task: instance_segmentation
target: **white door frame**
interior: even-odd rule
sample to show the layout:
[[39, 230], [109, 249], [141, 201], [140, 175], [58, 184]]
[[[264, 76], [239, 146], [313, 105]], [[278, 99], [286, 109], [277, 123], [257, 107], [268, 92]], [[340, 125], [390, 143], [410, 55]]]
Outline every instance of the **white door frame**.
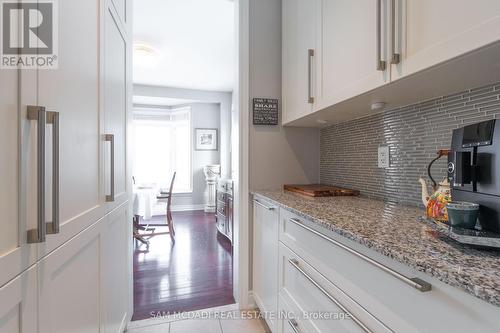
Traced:
[[237, 71], [233, 96], [235, 107], [235, 115], [238, 128], [236, 132], [233, 128], [233, 134], [237, 134], [233, 144], [233, 167], [233, 172], [235, 184], [234, 230], [235, 234], [233, 261], [233, 291], [236, 302], [240, 309], [247, 309], [255, 306], [250, 296], [250, 250], [249, 203], [249, 100], [249, 11], [249, 0], [235, 0], [235, 14], [237, 58]]
[[[233, 130], [232, 165], [233, 169], [235, 202], [234, 213], [234, 232], [233, 277], [233, 293], [238, 309], [247, 309], [255, 307], [253, 300], [250, 296], [250, 251], [249, 204], [249, 101], [249, 0], [234, 0], [235, 6], [235, 25], [236, 55], [237, 59], [235, 87], [233, 95], [234, 112], [237, 128]], [[129, 310], [128, 322], [130, 322], [133, 312], [133, 248], [131, 240], [128, 253], [129, 259]], [[132, 85], [130, 82], [129, 107], [129, 116], [127, 120], [130, 124], [131, 119], [130, 112], [132, 112]], [[127, 167], [130, 173], [132, 162], [130, 158], [131, 154], [128, 154]], [[129, 205], [132, 205], [131, 193], [129, 193], [130, 199]], [[131, 76], [131, 62], [128, 69]]]

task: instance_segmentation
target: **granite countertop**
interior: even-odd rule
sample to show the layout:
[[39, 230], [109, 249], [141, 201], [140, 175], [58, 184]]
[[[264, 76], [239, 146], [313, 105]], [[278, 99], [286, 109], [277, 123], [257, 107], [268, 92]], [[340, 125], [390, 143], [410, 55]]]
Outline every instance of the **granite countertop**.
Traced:
[[313, 222], [376, 251], [397, 261], [438, 279], [443, 282], [461, 289], [496, 306], [500, 306], [500, 251], [479, 250], [442, 238], [432, 228], [421, 221], [421, 217], [425, 215], [424, 210], [414, 207], [409, 207], [362, 197], [344, 197], [312, 198], [281, 191], [254, 191], [253, 195], [260, 195], [273, 201], [278, 205], [291, 211]]

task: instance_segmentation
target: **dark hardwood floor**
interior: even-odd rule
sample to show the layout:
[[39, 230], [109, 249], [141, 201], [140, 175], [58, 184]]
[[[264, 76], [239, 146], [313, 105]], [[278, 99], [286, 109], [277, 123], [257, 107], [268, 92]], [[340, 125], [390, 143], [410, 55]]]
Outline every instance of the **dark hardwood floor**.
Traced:
[[[214, 214], [209, 214], [202, 211], [191, 211], [189, 212], [173, 212], [173, 218], [176, 235], [173, 247], [169, 235], [161, 235], [150, 238], [149, 250], [145, 245], [135, 244], [134, 259], [134, 311], [133, 320], [152, 318], [152, 313], [168, 313], [190, 311], [230, 304], [234, 304], [232, 277], [232, 259], [231, 246], [228, 240], [217, 233]], [[166, 217], [154, 217], [150, 223], [162, 223]]]

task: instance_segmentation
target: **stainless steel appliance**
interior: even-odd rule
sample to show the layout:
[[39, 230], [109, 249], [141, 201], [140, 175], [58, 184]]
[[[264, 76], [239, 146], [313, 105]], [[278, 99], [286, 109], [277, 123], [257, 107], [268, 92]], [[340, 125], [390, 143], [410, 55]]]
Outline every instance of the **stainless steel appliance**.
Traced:
[[480, 229], [500, 234], [500, 121], [490, 120], [454, 130], [452, 139], [451, 152], [448, 158], [448, 175], [451, 186], [452, 201], [462, 201], [478, 203], [480, 207], [478, 220]]
[[217, 228], [220, 233], [225, 236], [233, 243], [233, 227], [234, 223], [233, 216], [233, 181], [228, 179], [220, 179], [217, 184], [216, 203], [216, 220]]

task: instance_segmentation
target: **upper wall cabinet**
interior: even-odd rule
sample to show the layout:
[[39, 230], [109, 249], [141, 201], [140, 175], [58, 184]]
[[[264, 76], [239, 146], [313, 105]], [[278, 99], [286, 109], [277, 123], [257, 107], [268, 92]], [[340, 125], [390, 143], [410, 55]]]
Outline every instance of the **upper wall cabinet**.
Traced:
[[387, 39], [385, 35], [387, 31], [384, 24], [387, 20], [385, 1], [365, 0], [323, 0], [322, 5], [320, 39], [321, 50], [318, 54], [318, 62], [322, 64], [320, 72], [316, 73], [319, 78], [317, 93], [317, 102], [314, 108], [318, 110], [377, 87], [389, 82], [390, 76], [388, 71], [387, 56]]
[[401, 62], [393, 65], [392, 78], [394, 80], [420, 71], [499, 40], [500, 36], [500, 1], [495, 0], [462, 1], [450, 0], [394, 0], [394, 49], [396, 54], [401, 53]]
[[387, 30], [385, 26], [387, 19], [387, 8], [385, 0], [362, 0], [354, 2], [347, 0], [283, 0], [283, 7], [283, 117], [284, 125], [336, 103], [341, 100], [349, 98], [382, 85], [390, 80], [387, 62]]
[[324, 120], [333, 123], [363, 116], [370, 112], [370, 105], [374, 102], [385, 102], [388, 109], [499, 81], [500, 75], [493, 69], [500, 65], [500, 2], [495, 0], [464, 1], [442, 0], [360, 0], [355, 2], [346, 0], [283, 0], [283, 124], [293, 126], [321, 126]]
[[318, 90], [318, 76], [315, 74], [321, 72], [319, 67], [321, 63], [317, 61], [317, 55], [321, 53], [319, 36], [321, 17], [321, 0], [283, 0], [283, 44], [282, 48], [283, 56], [283, 109], [287, 111], [283, 113], [283, 122], [285, 123], [301, 117], [314, 111], [313, 105], [315, 104], [315, 94]]

